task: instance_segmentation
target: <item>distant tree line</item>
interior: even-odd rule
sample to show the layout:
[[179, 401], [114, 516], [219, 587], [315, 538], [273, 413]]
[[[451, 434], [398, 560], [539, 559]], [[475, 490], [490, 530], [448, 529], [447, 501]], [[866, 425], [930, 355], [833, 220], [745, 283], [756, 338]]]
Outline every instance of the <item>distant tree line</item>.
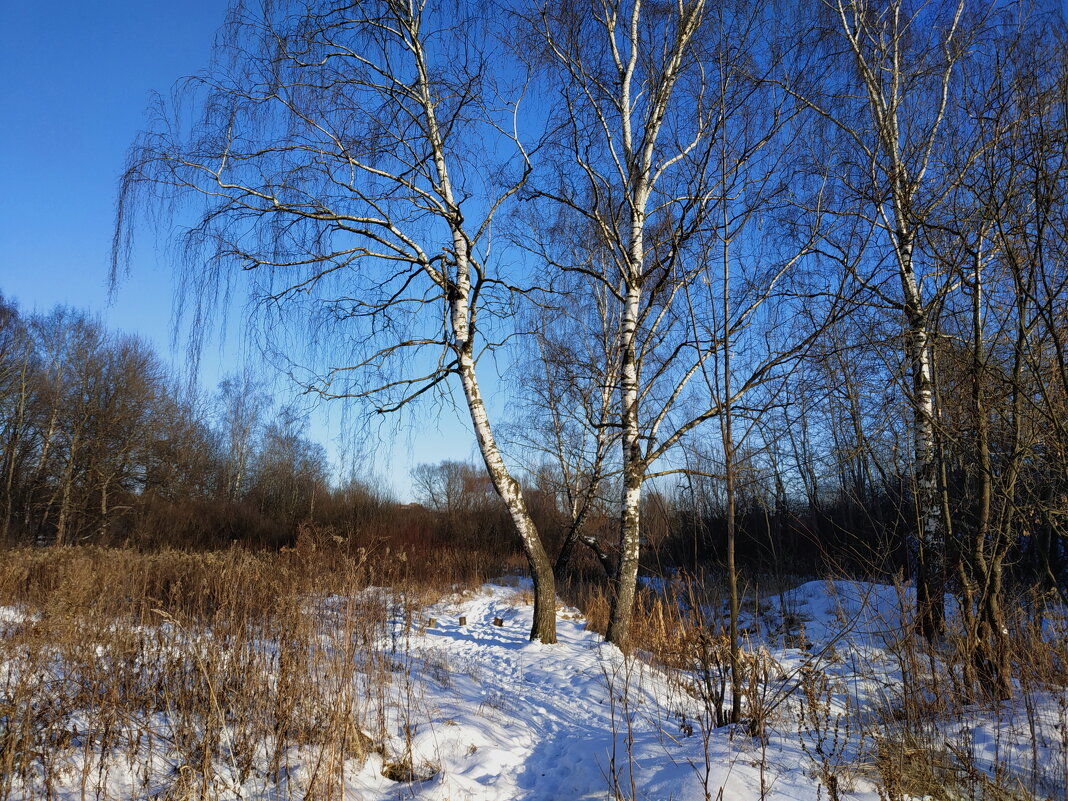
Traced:
[[299, 521], [329, 517], [341, 504], [378, 504], [371, 492], [356, 485], [334, 488], [323, 446], [309, 440], [304, 420], [287, 409], [275, 410], [260, 384], [248, 374], [225, 379], [213, 396], [185, 389], [143, 339], [114, 333], [82, 312], [60, 307], [42, 314], [22, 314], [13, 303], [0, 297], [0, 540], [10, 543], [163, 543], [182, 546], [217, 545], [235, 541], [265, 545], [289, 542]]
[[[89, 316], [67, 308], [27, 315], [0, 298], [0, 506], [3, 542], [9, 545], [99, 543], [192, 548], [292, 546], [301, 530], [330, 537], [346, 548], [389, 548], [411, 555], [419, 572], [429, 574], [446, 550], [479, 567], [504, 566], [520, 555], [507, 512], [484, 469], [463, 460], [418, 465], [411, 474], [417, 503], [401, 503], [365, 482], [333, 480], [323, 447], [308, 438], [305, 421], [286, 407], [276, 411], [262, 384], [248, 372], [228, 377], [211, 396], [186, 389], [142, 339], [110, 332]], [[739, 412], [750, 433], [733, 455], [736, 566], [751, 578], [839, 572], [869, 576], [909, 575], [913, 568], [916, 503], [906, 415], [894, 390], [895, 373], [885, 345], [860, 332], [835, 330], [760, 403]], [[1063, 595], [1068, 573], [1068, 407], [1061, 339], [1068, 335], [1059, 310], [1045, 331], [1036, 312], [1034, 347], [1022, 359], [1007, 340], [1001, 356], [984, 361], [977, 389], [975, 352], [948, 307], [933, 354], [939, 377], [939, 490], [944, 517], [949, 587], [964, 595], [1004, 594], [1005, 584]], [[561, 442], [582, 443], [571, 403], [566, 424], [559, 406], [549, 401], [509, 427], [509, 448], [528, 455], [521, 477], [524, 499], [552, 557], [557, 582], [601, 580], [614, 576], [619, 558], [620, 472], [613, 460], [583, 462]], [[721, 570], [727, 566], [728, 513], [721, 442], [698, 440], [684, 452], [686, 469], [656, 479], [641, 505], [643, 562], [648, 570]], [[1009, 329], [1018, 306], [999, 307], [991, 285], [986, 308], [1006, 315]], [[983, 400], [987, 431], [976, 412], [975, 398]], [[837, 347], [836, 336], [864, 344]]]

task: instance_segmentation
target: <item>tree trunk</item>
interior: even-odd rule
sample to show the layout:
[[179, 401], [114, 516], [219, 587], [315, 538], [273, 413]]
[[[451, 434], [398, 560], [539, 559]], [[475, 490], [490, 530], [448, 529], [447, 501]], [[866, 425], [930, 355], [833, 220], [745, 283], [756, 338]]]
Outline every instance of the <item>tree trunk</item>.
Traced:
[[733, 446], [730, 440], [730, 415], [726, 412], [724, 428], [726, 512], [727, 542], [727, 563], [729, 602], [729, 635], [732, 699], [730, 723], [738, 723], [741, 717], [740, 708], [741, 696], [740, 649], [738, 623], [740, 612], [740, 604], [735, 556], [736, 542], [736, 507], [733, 458]]
[[14, 509], [14, 496], [15, 476], [17, 465], [17, 457], [25, 422], [25, 416], [28, 388], [28, 377], [29, 361], [28, 357], [24, 357], [19, 376], [19, 398], [15, 415], [11, 423], [11, 432], [5, 454], [5, 511], [2, 532], [0, 532], [0, 541], [7, 542], [10, 532], [10, 527]]
[[101, 544], [107, 544], [107, 537], [109, 533], [109, 493], [110, 477], [102, 480], [100, 491], [100, 514], [99, 535]]
[[559, 584], [566, 580], [575, 544], [580, 543], [590, 549], [597, 558], [609, 581], [614, 579], [615, 569], [610, 556], [603, 549], [592, 535], [580, 533], [586, 514], [582, 513], [577, 523], [573, 523], [570, 528], [553, 567], [555, 581]]
[[[573, 499], [573, 490], [569, 490], [570, 519], [569, 527], [553, 568], [555, 580], [558, 584], [566, 580], [575, 545], [581, 543], [593, 551], [605, 571], [607, 577], [610, 581], [614, 574], [614, 567], [608, 554], [602, 549], [593, 536], [581, 533], [589, 514], [593, 498], [596, 494], [601, 480], [596, 477], [580, 499]], [[601, 460], [598, 456], [596, 469], [599, 475]]]
[[640, 268], [643, 257], [642, 230], [639, 215], [635, 215], [632, 236], [631, 258], [632, 278], [629, 282], [622, 324], [621, 406], [623, 429], [623, 467], [624, 479], [620, 539], [620, 551], [614, 577], [612, 602], [606, 639], [622, 648], [628, 646], [636, 589], [640, 549], [640, 507], [644, 472], [638, 414], [639, 380], [635, 341], [639, 309], [640, 291], [633, 277]]
[[74, 468], [76, 439], [72, 444], [72, 450], [68, 458], [62, 479], [62, 485], [59, 514], [57, 520], [54, 542], [56, 546], [65, 544], [67, 532], [67, 527], [70, 510]]
[[505, 504], [518, 534], [527, 560], [534, 586], [534, 613], [530, 638], [549, 644], [556, 642], [556, 599], [553, 567], [531, 518], [518, 482], [511, 476], [502, 458], [491, 428], [476, 377], [474, 360], [470, 353], [462, 352], [459, 359], [459, 372], [479, 447], [494, 488]]
[[1005, 627], [1001, 610], [1001, 557], [996, 546], [991, 553], [991, 519], [993, 471], [990, 449], [988, 415], [983, 390], [985, 374], [985, 354], [982, 331], [982, 307], [981, 254], [975, 257], [972, 287], [972, 324], [973, 328], [972, 387], [973, 412], [976, 419], [976, 442], [977, 485], [975, 493], [975, 527], [972, 558], [980, 588], [977, 632], [970, 638], [973, 651], [971, 655], [978, 679], [989, 694], [998, 699], [1008, 698], [1009, 678], [1006, 661]]
[[738, 625], [740, 609], [735, 553], [736, 549], [736, 509], [734, 445], [731, 394], [731, 309], [728, 223], [726, 202], [723, 206], [722, 276], [723, 352], [723, 382], [721, 431], [724, 460], [727, 542], [727, 562], [729, 605], [729, 640], [732, 696], [730, 723], [738, 723], [741, 717], [740, 708], [741, 698], [740, 649]]
[[566, 580], [575, 545], [578, 541], [579, 537], [579, 532], [577, 526], [571, 525], [569, 529], [559, 552], [553, 566], [554, 579], [558, 585]]
[[640, 507], [642, 484], [642, 476], [639, 470], [629, 469], [626, 476], [623, 497], [624, 507], [621, 520], [620, 553], [614, 574], [612, 602], [606, 639], [622, 648], [629, 646], [631, 624], [636, 593], [640, 546]]
[[912, 235], [899, 232], [899, 264], [908, 326], [907, 343], [912, 379], [912, 399], [914, 427], [914, 445], [915, 495], [917, 526], [918, 563], [916, 579], [917, 606], [921, 633], [929, 642], [938, 639], [944, 634], [945, 545], [938, 477], [938, 463], [935, 436], [935, 412], [929, 326], [912, 265]]

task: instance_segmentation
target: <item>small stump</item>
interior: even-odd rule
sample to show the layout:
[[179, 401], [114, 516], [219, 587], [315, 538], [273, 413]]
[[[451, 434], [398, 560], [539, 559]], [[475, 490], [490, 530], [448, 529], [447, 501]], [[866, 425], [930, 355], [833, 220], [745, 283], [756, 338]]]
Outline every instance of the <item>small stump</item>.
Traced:
[[499, 627], [503, 627], [504, 623], [503, 619], [499, 617], [495, 617], [493, 620], [493, 625]]
[[462, 626], [466, 626], [467, 624], [467, 620], [466, 616], [460, 616], [458, 620], [459, 625]]

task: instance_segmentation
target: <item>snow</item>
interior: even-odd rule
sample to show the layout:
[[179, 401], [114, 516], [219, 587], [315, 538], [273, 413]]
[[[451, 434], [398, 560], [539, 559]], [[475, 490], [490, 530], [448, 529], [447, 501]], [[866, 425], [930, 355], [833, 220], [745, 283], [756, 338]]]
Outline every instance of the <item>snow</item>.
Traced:
[[[550, 646], [528, 640], [532, 610], [523, 586], [486, 585], [476, 592], [459, 593], [414, 615], [396, 614], [393, 636], [378, 644], [398, 659], [384, 708], [391, 737], [383, 752], [345, 766], [344, 798], [507, 801], [622, 798], [806, 801], [830, 797], [825, 786], [832, 773], [843, 798], [879, 799], [872, 759], [882, 738], [898, 735], [890, 712], [898, 702], [904, 669], [893, 648], [911, 601], [908, 590], [868, 582], [806, 582], [769, 602], [760, 617], [747, 622], [754, 633], [748, 650], [764, 654], [769, 673], [764, 695], [770, 708], [766, 741], [749, 735], [742, 726], [714, 728], [690, 674], [651, 665], [640, 651], [628, 657], [589, 630], [577, 610], [559, 607], [558, 644]], [[1063, 688], [1050, 688], [1029, 712], [1009, 706], [930, 723], [948, 747], [964, 749], [988, 775], [1009, 773], [1051, 797], [1063, 797], [1068, 764], [1066, 737], [1068, 698]], [[238, 785], [221, 774], [215, 792], [222, 798], [262, 799], [306, 796], [315, 771], [310, 758], [295, 752], [283, 782]], [[112, 765], [104, 778], [104, 797], [127, 798], [144, 791], [134, 777], [170, 769], [164, 762], [148, 765]], [[93, 756], [84, 748], [59, 797], [81, 797], [75, 776], [89, 774]], [[413, 780], [395, 781], [386, 777], [387, 765], [410, 765]], [[325, 599], [309, 608], [325, 613], [345, 599]], [[0, 621], [17, 622], [21, 614], [0, 608]], [[803, 648], [788, 634], [803, 625]], [[388, 590], [370, 590], [388, 602]]]
[[[390, 788], [372, 762], [354, 779], [352, 788], [363, 798], [413, 797], [428, 799], [604, 799], [614, 779], [629, 788], [631, 765], [643, 797], [701, 798], [700, 777], [691, 763], [698, 754], [689, 744], [681, 744], [677, 723], [662, 718], [666, 710], [660, 700], [674, 694], [665, 677], [635, 659], [629, 659], [587, 630], [575, 610], [562, 609], [557, 645], [547, 646], [527, 640], [532, 610], [509, 588], [488, 585], [477, 595], [429, 611], [440, 623], [419, 636], [415, 651], [421, 664], [417, 669], [431, 686], [424, 700], [428, 721], [412, 742], [412, 763], [439, 766], [433, 778], [414, 787]], [[731, 775], [736, 749], [727, 744], [714, 780], [738, 791], [745, 785], [744, 770]], [[628, 756], [626, 719], [629, 714], [633, 739]], [[467, 618], [467, 626], [457, 624], [461, 613]], [[504, 620], [504, 626], [494, 626], [495, 617]]]

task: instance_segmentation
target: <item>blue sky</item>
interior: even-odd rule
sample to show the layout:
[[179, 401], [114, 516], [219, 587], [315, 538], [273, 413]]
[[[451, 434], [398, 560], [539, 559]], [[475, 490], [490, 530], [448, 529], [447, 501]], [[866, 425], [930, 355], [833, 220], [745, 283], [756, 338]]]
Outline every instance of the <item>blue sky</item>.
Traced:
[[3, 46], [0, 50], [0, 103], [6, 123], [0, 127], [0, 147], [5, 156], [0, 165], [0, 289], [28, 309], [46, 309], [59, 302], [100, 312], [109, 325], [142, 334], [163, 349], [167, 346], [171, 292], [170, 275], [156, 269], [153, 249], [145, 247], [111, 309], [107, 305], [107, 259], [114, 213], [116, 185], [127, 147], [142, 124], [151, 89], [167, 89], [177, 77], [196, 70], [208, 60], [213, 33], [223, 19], [224, 7], [218, 2], [15, 3], [4, 0]]
[[[127, 148], [144, 124], [151, 91], [167, 92], [177, 78], [199, 71], [209, 60], [213, 36], [225, 17], [226, 4], [220, 0], [125, 0], [101, 3], [63, 1], [44, 4], [0, 0], [0, 107], [3, 121], [0, 131], [0, 253], [0, 291], [29, 312], [66, 304], [98, 314], [110, 328], [138, 333], [155, 345], [159, 353], [177, 363], [182, 353], [171, 346], [173, 283], [164, 255], [158, 253], [148, 232], [143, 232], [128, 277], [122, 281], [114, 298], [108, 300], [108, 260], [118, 181]], [[440, 421], [421, 420], [418, 430], [402, 425], [400, 435], [380, 443], [378, 468], [405, 498], [411, 489], [407, 474], [414, 462], [471, 457], [471, 437], [457, 415], [445, 411]], [[206, 387], [214, 387], [221, 375], [241, 362], [239, 339], [231, 335], [222, 345], [208, 346], [200, 378]], [[334, 411], [313, 417], [313, 433], [335, 456], [339, 450], [330, 442], [340, 425], [340, 415]]]

